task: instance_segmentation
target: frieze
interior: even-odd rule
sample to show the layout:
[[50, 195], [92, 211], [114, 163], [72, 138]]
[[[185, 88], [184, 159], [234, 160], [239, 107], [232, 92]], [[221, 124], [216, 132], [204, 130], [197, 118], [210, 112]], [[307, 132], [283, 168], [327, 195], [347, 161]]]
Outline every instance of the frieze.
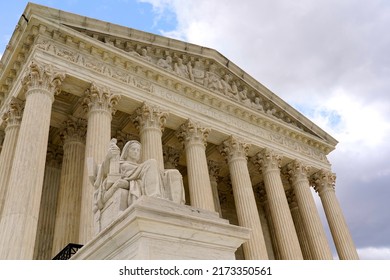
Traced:
[[[175, 87], [172, 81], [163, 77], [162, 75], [156, 75], [152, 81], [153, 74], [149, 73], [149, 79], [139, 77], [139, 75], [148, 76], [139, 67], [135, 67], [131, 61], [124, 63], [123, 69], [118, 67], [113, 67], [107, 63], [99, 61], [94, 58], [87, 55], [70, 51], [49, 39], [45, 38], [38, 38], [37, 43], [37, 48], [56, 55], [71, 62], [87, 68], [91, 70], [105, 75], [110, 78], [120, 81], [129, 85], [156, 95], [164, 99], [217, 120], [222, 121], [232, 126], [254, 134], [264, 139], [270, 140], [280, 145], [284, 146], [297, 152], [301, 152], [317, 160], [328, 163], [325, 154], [302, 143], [297, 140], [293, 140], [288, 134], [288, 130], [285, 128], [282, 136], [280, 132], [271, 132], [254, 124], [249, 123], [202, 103], [208, 103], [212, 106], [226, 110], [231, 113], [239, 114], [241, 112], [242, 116], [247, 117], [250, 121], [259, 123], [263, 121], [264, 117], [258, 117], [251, 113], [247, 113], [240, 108], [236, 107], [214, 97], [208, 97], [207, 93], [192, 90], [187, 87]], [[267, 103], [264, 108], [260, 101], [262, 97], [258, 97], [257, 101], [250, 106], [258, 106], [260, 112], [265, 112], [265, 115], [272, 115], [272, 118], [277, 118], [275, 109], [267, 109]], [[225, 86], [225, 91], [234, 95], [236, 85]], [[248, 96], [246, 87], [239, 98], [239, 92], [237, 92], [238, 98], [244, 99]], [[273, 125], [280, 131], [279, 125], [275, 124]], [[197, 73], [198, 80], [203, 76]], [[175, 91], [179, 91], [182, 95], [178, 95]], [[231, 78], [225, 77], [227, 82]], [[166, 85], [160, 86], [164, 81]], [[169, 86], [169, 90], [164, 87]], [[191, 100], [195, 98], [196, 102]], [[215, 87], [218, 87], [216, 82]], [[137, 73], [137, 75], [132, 74]]]

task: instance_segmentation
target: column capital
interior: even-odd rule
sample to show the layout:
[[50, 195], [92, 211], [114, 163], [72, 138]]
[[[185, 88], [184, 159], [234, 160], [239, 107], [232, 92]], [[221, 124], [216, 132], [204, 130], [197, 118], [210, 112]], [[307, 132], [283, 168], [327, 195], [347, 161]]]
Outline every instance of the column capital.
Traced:
[[21, 81], [24, 89], [27, 95], [37, 90], [44, 90], [47, 94], [48, 92], [50, 97], [54, 102], [54, 96], [59, 94], [61, 91], [61, 86], [62, 82], [65, 78], [65, 72], [59, 71], [53, 68], [53, 66], [37, 62], [38, 61], [33, 60], [29, 66], [26, 74]]
[[181, 125], [179, 129], [176, 133], [176, 135], [180, 142], [184, 144], [185, 146], [191, 143], [192, 144], [199, 144], [205, 146], [207, 145], [207, 139], [211, 129], [203, 127], [201, 124], [196, 122], [191, 119], [188, 119], [185, 123]]
[[159, 106], [152, 105], [145, 102], [144, 102], [142, 106], [137, 109], [135, 114], [133, 117], [133, 122], [136, 127], [139, 131], [146, 128], [153, 128], [160, 129], [162, 133], [163, 132], [165, 124], [166, 124], [166, 120], [169, 114], [167, 111], [163, 111]]
[[300, 161], [296, 160], [294, 160], [286, 165], [283, 171], [287, 176], [291, 183], [294, 183], [303, 180], [307, 180], [308, 182], [308, 175], [310, 171], [310, 166]]
[[264, 184], [262, 181], [254, 186], [254, 192], [255, 196], [258, 200], [261, 205], [262, 205], [267, 202], [267, 196]]
[[209, 160], [207, 161], [208, 165], [208, 169], [210, 178], [212, 178], [216, 181], [217, 181], [221, 167], [220, 163], [216, 162], [212, 160]]
[[67, 120], [63, 122], [63, 126], [61, 132], [60, 131], [60, 136], [64, 143], [65, 144], [75, 141], [76, 142], [84, 143], [85, 141], [86, 134], [87, 130], [87, 122], [85, 119], [75, 118], [72, 117]]
[[63, 157], [63, 151], [61, 147], [50, 142], [49, 142], [47, 150], [46, 160], [46, 164], [53, 167], [59, 168], [61, 165]]
[[320, 170], [312, 175], [310, 179], [311, 185], [313, 185], [315, 190], [318, 194], [320, 194], [325, 191], [331, 190], [333, 191], [335, 190], [335, 186], [336, 174], [331, 172], [332, 171], [324, 170]]
[[122, 150], [126, 142], [130, 140], [135, 140], [140, 141], [139, 136], [131, 133], [125, 133], [119, 130], [115, 133], [114, 139], [115, 137], [117, 140], [117, 146]]
[[16, 125], [20, 125], [21, 119], [22, 119], [22, 115], [23, 107], [24, 105], [22, 101], [14, 97], [12, 97], [8, 105], [7, 111], [3, 114], [2, 118], [4, 121], [6, 125], [6, 127], [8, 127]]
[[296, 207], [298, 207], [298, 205], [295, 194], [294, 190], [291, 188], [285, 191], [288, 203], [290, 207], [290, 209], [292, 209]]
[[261, 152], [257, 153], [253, 158], [252, 156], [252, 162], [257, 166], [262, 169], [266, 170], [271, 169], [280, 169], [282, 157], [281, 155], [272, 150], [266, 148], [261, 151]]
[[230, 136], [227, 140], [223, 141], [223, 143], [219, 146], [219, 150], [222, 156], [224, 156], [228, 162], [229, 162], [236, 159], [243, 159], [247, 160], [247, 154], [249, 150], [250, 146], [251, 145], [247, 143], [242, 139], [238, 137], [234, 136]]
[[172, 147], [168, 146], [163, 146], [163, 154], [164, 164], [166, 169], [176, 169], [177, 166], [179, 161], [180, 155], [180, 151]]
[[85, 92], [85, 96], [82, 104], [84, 111], [88, 113], [96, 111], [100, 111], [109, 113], [111, 117], [116, 111], [115, 107], [120, 99], [120, 95], [112, 93], [109, 88], [101, 85], [97, 85], [96, 83], [92, 83], [90, 87]]

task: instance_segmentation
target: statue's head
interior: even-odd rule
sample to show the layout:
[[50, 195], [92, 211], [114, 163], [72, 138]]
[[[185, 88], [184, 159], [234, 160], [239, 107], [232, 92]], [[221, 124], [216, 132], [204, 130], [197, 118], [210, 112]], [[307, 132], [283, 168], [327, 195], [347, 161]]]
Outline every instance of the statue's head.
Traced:
[[139, 141], [135, 140], [131, 140], [126, 143], [122, 151], [121, 158], [121, 160], [136, 162], [138, 163], [140, 161], [141, 155], [141, 144]]

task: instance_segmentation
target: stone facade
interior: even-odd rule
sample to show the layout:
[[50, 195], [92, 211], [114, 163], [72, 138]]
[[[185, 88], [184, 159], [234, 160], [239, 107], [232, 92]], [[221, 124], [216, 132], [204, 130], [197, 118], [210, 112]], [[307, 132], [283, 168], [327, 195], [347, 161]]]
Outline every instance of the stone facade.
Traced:
[[[209, 250], [211, 258], [230, 258], [245, 259], [333, 259], [312, 195], [311, 186], [319, 194], [338, 254], [339, 259], [358, 259], [357, 253], [335, 194], [335, 177], [326, 156], [337, 146], [337, 141], [215, 50], [29, 3], [18, 23], [0, 63], [0, 220], [0, 259], [50, 259], [69, 242], [85, 245], [77, 258], [141, 258], [145, 259], [164, 258], [161, 252], [168, 249], [170, 239], [176, 252], [170, 251], [166, 258], [199, 258]], [[122, 191], [116, 192], [111, 200], [117, 217], [100, 229], [102, 214], [109, 205], [95, 206], [97, 188], [93, 185], [97, 166], [106, 160], [109, 146], [112, 138], [121, 150], [129, 139], [139, 141], [141, 149], [141, 162], [155, 162], [157, 172], [174, 169], [180, 176], [186, 205], [169, 201], [176, 192], [163, 190], [161, 197], [146, 198], [148, 192], [142, 194], [140, 200], [123, 208]], [[126, 249], [115, 248], [120, 254], [108, 253], [104, 242], [112, 237], [123, 238], [119, 231], [123, 223], [132, 225], [150, 220], [150, 224], [134, 226], [134, 230], [144, 230], [152, 237]], [[134, 252], [135, 245], [157, 253]], [[180, 246], [192, 232], [197, 233], [192, 241]], [[166, 214], [157, 216], [155, 207], [160, 207]], [[166, 228], [170, 237], [162, 237], [161, 228]], [[187, 219], [197, 224], [190, 227]], [[230, 231], [229, 239], [223, 232]], [[61, 151], [54, 154], [53, 147]]]

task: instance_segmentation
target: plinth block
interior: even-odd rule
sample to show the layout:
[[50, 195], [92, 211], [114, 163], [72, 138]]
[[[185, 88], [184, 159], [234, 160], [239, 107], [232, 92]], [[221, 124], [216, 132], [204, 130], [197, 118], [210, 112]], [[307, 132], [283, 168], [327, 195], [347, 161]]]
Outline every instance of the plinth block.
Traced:
[[142, 196], [127, 209], [122, 214], [82, 248], [70, 259], [75, 260], [92, 260], [111, 259], [124, 260], [128, 259], [141, 260], [170, 260], [175, 259], [179, 260], [198, 259], [235, 259], [235, 252], [240, 245], [249, 240], [250, 229], [229, 224], [227, 220], [219, 218], [217, 213], [192, 207], [185, 205], [181, 205], [165, 199]]

